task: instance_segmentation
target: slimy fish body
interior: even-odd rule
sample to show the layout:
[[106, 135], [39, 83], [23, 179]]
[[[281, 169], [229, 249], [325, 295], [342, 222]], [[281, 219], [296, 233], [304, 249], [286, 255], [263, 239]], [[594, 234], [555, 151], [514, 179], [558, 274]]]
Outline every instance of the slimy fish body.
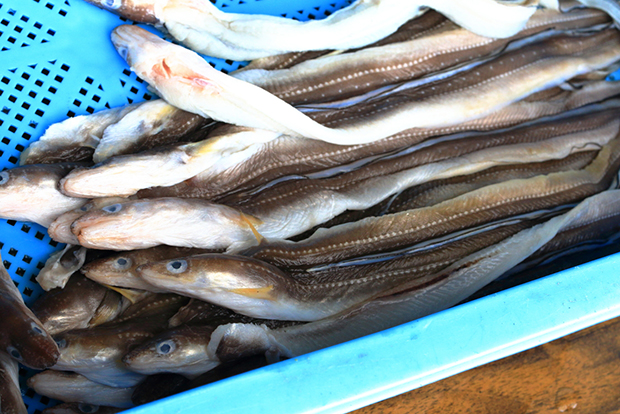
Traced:
[[22, 296], [3, 265], [0, 268], [0, 317], [0, 351], [5, 352], [14, 359], [25, 365], [35, 369], [45, 369], [55, 364], [59, 356], [58, 347], [44, 326], [24, 303]]

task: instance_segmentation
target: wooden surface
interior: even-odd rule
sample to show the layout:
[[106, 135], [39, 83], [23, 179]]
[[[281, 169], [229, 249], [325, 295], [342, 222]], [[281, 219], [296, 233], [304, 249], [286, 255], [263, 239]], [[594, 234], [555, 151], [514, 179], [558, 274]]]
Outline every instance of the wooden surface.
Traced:
[[443, 413], [510, 414], [533, 413], [590, 413], [595, 414], [620, 413], [620, 317], [529, 350], [462, 373], [388, 400], [354, 411], [355, 414], [390, 414], [413, 413], [436, 414]]

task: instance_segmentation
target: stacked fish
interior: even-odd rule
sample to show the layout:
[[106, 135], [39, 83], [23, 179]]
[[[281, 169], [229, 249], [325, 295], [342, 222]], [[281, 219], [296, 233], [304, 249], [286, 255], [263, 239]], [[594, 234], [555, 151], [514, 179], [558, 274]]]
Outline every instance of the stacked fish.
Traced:
[[247, 67], [229, 75], [215, 71], [197, 53], [168, 42], [136, 26], [120, 26], [112, 33], [112, 41], [123, 58], [163, 99], [72, 118], [53, 126], [22, 154], [22, 166], [0, 173], [0, 217], [43, 224], [53, 239], [69, 245], [49, 259], [37, 280], [47, 292], [29, 311], [5, 271], [0, 275], [2, 307], [0, 358], [2, 412], [24, 412], [16, 385], [16, 360], [36, 369], [52, 368], [28, 380], [37, 392], [72, 404], [64, 408], [86, 411], [85, 404], [127, 407], [407, 322], [456, 304], [519, 264], [524, 268], [587, 241], [612, 238], [619, 230], [620, 190], [616, 190], [620, 156], [620, 84], [604, 81], [620, 60], [620, 33], [613, 26], [620, 9], [613, 1], [588, 1], [590, 9], [577, 2], [495, 1], [433, 1], [361, 0], [323, 20], [302, 23], [275, 17], [225, 14], [203, 0], [88, 0], [131, 19], [163, 27], [180, 42], [202, 53], [233, 59], [253, 59]]

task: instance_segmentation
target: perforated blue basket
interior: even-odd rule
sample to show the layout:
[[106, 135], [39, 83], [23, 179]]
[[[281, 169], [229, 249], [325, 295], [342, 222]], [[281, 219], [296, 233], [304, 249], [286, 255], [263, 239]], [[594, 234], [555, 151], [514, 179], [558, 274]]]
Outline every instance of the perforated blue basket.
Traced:
[[[345, 412], [542, 343], [620, 314], [619, 285], [615, 274], [620, 258], [614, 255], [583, 266], [483, 298], [399, 327], [264, 368], [131, 410], [136, 413], [208, 412], [263, 413], [286, 412]], [[128, 21], [78, 0], [0, 0], [0, 169], [17, 166], [20, 153], [52, 124], [70, 117], [152, 98], [143, 82], [130, 72], [109, 41], [111, 29]], [[50, 239], [43, 227], [34, 224], [0, 220], [0, 250], [6, 267], [22, 293], [28, 305], [43, 293], [34, 279], [50, 253], [62, 247]], [[216, 0], [216, 5], [222, 9], [236, 12], [280, 15], [301, 20], [322, 18], [353, 0]], [[23, 368], [19, 377], [29, 413], [35, 413], [56, 402], [37, 395], [25, 386], [25, 380], [33, 373]], [[241, 66], [238, 62], [208, 58], [217, 69], [231, 71]]]

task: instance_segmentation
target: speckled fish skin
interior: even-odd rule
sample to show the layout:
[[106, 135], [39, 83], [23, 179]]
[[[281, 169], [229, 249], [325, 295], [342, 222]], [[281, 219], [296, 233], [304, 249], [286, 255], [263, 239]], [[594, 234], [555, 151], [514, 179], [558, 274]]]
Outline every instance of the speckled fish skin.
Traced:
[[[304, 232], [319, 224], [326, 222], [347, 210], [364, 210], [411, 186], [433, 180], [478, 172], [501, 164], [530, 163], [563, 158], [574, 152], [594, 150], [612, 140], [618, 133], [620, 125], [616, 108], [594, 114], [570, 118], [484, 134], [466, 134], [440, 137], [390, 155], [358, 168], [339, 169], [340, 173], [323, 178], [321, 174], [303, 179], [287, 178], [248, 192], [222, 198], [220, 202], [258, 218], [263, 222], [256, 229], [267, 240], [286, 239]], [[245, 247], [240, 239], [228, 251], [239, 251]]]
[[64, 403], [56, 406], [47, 408], [43, 410], [42, 414], [91, 414], [95, 413], [102, 414], [115, 414], [120, 412], [125, 409], [120, 408], [81, 403]]
[[0, 218], [32, 222], [47, 227], [60, 215], [70, 210], [77, 208], [85, 204], [86, 200], [67, 196], [61, 193], [58, 186], [59, 181], [72, 170], [81, 164], [66, 163], [66, 164], [27, 165], [0, 172]]
[[567, 14], [545, 9], [536, 12], [522, 31], [508, 39], [487, 38], [477, 35], [446, 20], [436, 30], [428, 30], [420, 37], [379, 47], [365, 48], [361, 51], [325, 56], [303, 62], [287, 69], [266, 71], [262, 70], [245, 70], [232, 75], [237, 78], [261, 87], [293, 105], [309, 103], [326, 102], [336, 99], [344, 99], [362, 94], [386, 85], [399, 83], [443, 70], [460, 63], [484, 57], [501, 51], [509, 42], [549, 30], [567, 30], [588, 27], [609, 22], [609, 18], [605, 13], [594, 10], [577, 10]]
[[191, 0], [144, 1], [122, 0], [111, 5], [99, 0], [88, 0], [93, 4], [130, 18], [137, 17], [155, 25], [164, 25], [173, 36], [187, 46], [206, 55], [239, 60], [249, 60], [294, 51], [332, 49], [347, 49], [361, 47], [379, 40], [393, 33], [405, 22], [422, 14], [426, 6], [435, 9], [461, 25], [481, 35], [492, 37], [504, 37], [511, 36], [522, 28], [535, 10], [536, 1], [520, 1], [517, 5], [485, 0], [470, 1], [466, 5], [460, 2], [415, 1], [407, 3], [406, 8], [399, 1], [387, 0], [375, 1], [359, 0], [352, 5], [336, 12], [327, 18], [302, 22], [280, 17], [260, 15], [249, 15], [222, 12], [213, 5]]
[[583, 170], [563, 172], [521, 180], [514, 180], [482, 188], [433, 206], [379, 217], [371, 217], [355, 222], [320, 230], [307, 239], [295, 243], [283, 241], [259, 246], [252, 256], [283, 267], [310, 266], [332, 262], [376, 252], [387, 251], [444, 233], [443, 227], [450, 228], [449, 232], [458, 230], [451, 225], [468, 222], [471, 218], [478, 224], [486, 217], [495, 219], [560, 204], [578, 201], [608, 188], [617, 170], [620, 154], [619, 141], [617, 137], [603, 148], [595, 160]]
[[63, 288], [71, 276], [80, 269], [85, 262], [87, 249], [83, 247], [69, 244], [64, 249], [57, 251], [49, 257], [44, 266], [40, 271], [36, 278], [37, 281], [42, 288], [47, 291], [57, 287]]
[[[456, 97], [455, 91], [461, 92], [474, 89], [482, 92], [481, 86], [490, 87], [494, 83], [489, 80], [494, 79], [498, 76], [510, 78], [511, 85], [524, 92], [527, 87], [525, 83], [521, 83], [514, 75], [531, 68], [539, 62], [551, 62], [581, 42], [595, 41], [599, 37], [604, 38], [615, 33], [612, 31], [604, 31], [591, 37], [575, 36], [559, 36], [538, 42], [504, 54], [488, 62], [484, 63], [458, 75], [434, 82], [422, 87], [391, 94], [383, 98], [376, 99], [370, 104], [352, 106], [333, 113], [325, 112], [314, 113], [313, 119], [333, 129], [355, 129], [359, 131], [371, 124], [373, 117], [378, 120], [388, 116], [391, 112], [391, 107], [406, 102], [415, 102], [426, 105], [434, 105], [448, 97]], [[492, 100], [485, 99], [479, 100], [477, 96], [472, 95], [459, 98], [481, 109], [486, 105], [490, 105]], [[526, 92], [522, 97], [548, 88], [554, 84], [540, 84], [537, 88]], [[407, 128], [419, 126], [432, 127], [449, 126], [447, 125], [408, 125]], [[506, 88], [498, 84], [494, 86], [494, 90]], [[458, 106], [454, 105], [450, 108], [455, 111], [459, 111]], [[556, 69], [546, 73], [560, 74]], [[502, 104], [493, 109], [496, 110], [506, 106]], [[458, 123], [451, 119], [450, 126]], [[573, 49], [574, 56], [581, 54]], [[540, 68], [540, 74], [545, 73], [545, 69]], [[457, 122], [464, 122], [469, 119], [461, 119]], [[618, 58], [612, 58], [610, 64]], [[476, 117], [485, 116], [488, 112]]]
[[54, 335], [68, 330], [86, 328], [90, 326], [90, 322], [96, 313], [108, 292], [113, 296], [118, 294], [92, 281], [78, 273], [74, 275], [63, 289], [58, 288], [51, 290], [35, 301], [32, 306], [32, 310], [50, 334]]
[[65, 402], [74, 402], [93, 405], [95, 406], [99, 405], [110, 406], [121, 408], [128, 408], [134, 406], [130, 399], [134, 388], [126, 387], [114, 387], [108, 386], [94, 382], [83, 376], [75, 373], [46, 370], [31, 377], [28, 381], [28, 386], [35, 390], [38, 394], [42, 395]]
[[188, 299], [176, 295], [165, 294], [154, 295], [128, 308], [122, 315], [112, 322], [89, 329], [76, 330], [65, 332], [55, 336], [60, 349], [60, 356], [56, 364], [52, 369], [57, 370], [77, 372], [94, 381], [114, 387], [132, 387], [142, 380], [144, 376], [128, 371], [120, 359], [134, 346], [143, 342], [166, 328], [168, 319], [176, 313], [180, 307], [187, 303]]
[[216, 320], [230, 319], [234, 312], [228, 309], [206, 302], [195, 299], [191, 299], [189, 303], [180, 309], [169, 321], [169, 327], [171, 328], [178, 327], [182, 325], [204, 325]]
[[150, 262], [187, 256], [197, 254], [206, 253], [207, 251], [200, 249], [181, 248], [170, 246], [157, 246], [149, 249], [130, 251], [117, 254], [91, 262], [83, 267], [81, 270], [86, 277], [97, 282], [108, 285], [129, 288], [145, 290], [155, 292], [161, 292], [161, 290], [147, 283], [139, 277], [136, 271], [137, 267]]
[[95, 148], [98, 144], [106, 127], [119, 121], [126, 114], [141, 104], [134, 104], [121, 107], [103, 110], [90, 115], [76, 116], [51, 125], [39, 139], [23, 151], [20, 157], [20, 165], [33, 164], [43, 164], [63, 162], [90, 161]]
[[388, 204], [385, 210], [386, 214], [434, 205], [482, 187], [514, 179], [522, 179], [555, 172], [578, 170], [584, 168], [592, 162], [596, 156], [598, 151], [587, 151], [569, 155], [565, 158], [529, 164], [509, 165], [494, 167], [479, 173], [429, 182], [406, 190]]
[[[196, 199], [160, 198], [126, 202], [89, 213], [73, 223], [72, 228], [82, 245], [95, 248], [131, 249], [163, 244], [210, 249], [226, 248], [228, 252], [237, 252], [256, 244], [262, 237], [273, 240], [285, 239], [301, 233], [336, 216], [346, 210], [367, 208], [407, 187], [431, 180], [480, 171], [503, 163], [533, 162], [565, 157], [574, 151], [586, 151], [599, 148], [617, 135], [619, 122], [612, 109], [597, 116], [589, 115], [593, 123], [564, 121], [567, 127], [554, 128], [546, 123], [520, 132], [503, 131], [498, 142], [480, 137], [460, 157], [450, 158], [450, 151], [454, 152], [450, 143], [441, 145], [447, 148], [443, 161], [405, 168], [418, 158], [404, 151], [405, 156], [388, 158], [371, 166], [325, 180], [306, 180], [292, 186], [285, 181], [279, 186], [269, 186], [265, 192], [250, 194], [248, 203], [243, 200], [234, 204], [236, 209]], [[547, 128], [549, 134], [539, 134], [536, 128]], [[219, 226], [226, 226], [223, 232], [214, 231]], [[479, 143], [483, 149], [474, 151]], [[438, 140], [448, 142], [445, 137]], [[332, 201], [325, 204], [327, 197]], [[511, 144], [510, 139], [518, 141]], [[492, 144], [498, 146], [485, 148]], [[420, 151], [424, 154], [433, 152]]]
[[[559, 36], [505, 54], [456, 77], [433, 82], [410, 93], [386, 98], [378, 109], [350, 116], [340, 116], [335, 122], [323, 125], [306, 116], [290, 105], [257, 87], [215, 71], [196, 54], [165, 42], [153, 35], [135, 26], [120, 26], [114, 30], [112, 37], [117, 48], [128, 60], [138, 75], [148, 81], [168, 102], [185, 110], [228, 123], [270, 130], [290, 135], [318, 139], [343, 145], [348, 145], [379, 140], [413, 127], [439, 127], [453, 125], [487, 115], [533, 93], [558, 85], [575, 76], [608, 66], [620, 57], [620, 36], [613, 30], [604, 30], [591, 36]], [[505, 92], [500, 95], [495, 93], [499, 87]]]
[[567, 111], [608, 98], [620, 92], [620, 82], [597, 81], [584, 83], [576, 90], [567, 91], [557, 87], [512, 104], [502, 110], [483, 118], [448, 128], [432, 130], [414, 129], [374, 143], [345, 147], [318, 141], [283, 136], [260, 146], [249, 162], [241, 163], [223, 171], [214, 172], [209, 169], [183, 182], [167, 187], [158, 187], [142, 190], [138, 194], [138, 198], [175, 197], [203, 198], [219, 200], [229, 192], [238, 192], [265, 184], [282, 176], [307, 174], [366, 159], [413, 145], [435, 136], [461, 132], [469, 130], [485, 131], [504, 128], [534, 119]]
[[319, 228], [327, 228], [348, 222], [357, 221], [367, 217], [384, 215], [412, 209], [431, 206], [485, 186], [495, 184], [512, 179], [529, 178], [538, 175], [562, 171], [577, 170], [585, 167], [597, 156], [597, 150], [575, 153], [563, 159], [526, 164], [503, 165], [490, 168], [477, 173], [432, 181], [409, 188], [403, 191], [396, 196], [385, 200], [365, 210], [347, 211], [316, 227], [291, 239], [297, 241], [308, 238]]
[[71, 231], [71, 224], [76, 220], [92, 209], [96, 209], [101, 208], [121, 202], [126, 201], [126, 199], [118, 197], [106, 197], [102, 198], [97, 198], [86, 202], [85, 204], [78, 208], [67, 212], [56, 218], [48, 227], [48, 233], [52, 239], [58, 242], [76, 245], [79, 245], [79, 241]]
[[367, 263], [353, 264], [308, 272], [298, 270], [287, 273], [260, 261], [234, 255], [201, 255], [146, 265], [138, 270], [142, 277], [152, 283], [175, 292], [227, 307], [239, 313], [257, 318], [296, 321], [313, 321], [337, 314], [397, 286], [414, 279], [425, 282], [425, 276], [448, 266], [458, 259], [506, 238], [541, 221], [537, 213], [530, 216], [462, 234], [429, 243], [417, 249], [391, 257], [369, 259]]
[[[314, 140], [281, 136], [276, 133], [229, 126], [222, 126], [213, 131], [205, 141], [173, 147], [169, 149], [115, 157], [93, 168], [76, 171], [61, 181], [62, 190], [77, 197], [93, 197], [130, 196], [141, 189], [156, 186], [170, 186], [191, 179], [171, 188], [158, 188], [141, 192], [140, 197], [150, 198], [170, 196], [212, 198], [238, 187], [247, 188], [265, 183], [283, 175], [307, 173], [346, 164], [418, 143], [429, 137], [469, 130], [489, 130], [501, 128], [547, 115], [555, 114], [612, 96], [620, 91], [620, 82], [588, 82], [577, 90], [567, 91], [554, 87], [555, 93], [545, 94], [542, 102], [531, 99], [518, 102], [489, 116], [453, 127], [430, 130], [414, 129], [374, 143], [345, 147]], [[55, 231], [52, 237], [62, 237]], [[71, 238], [63, 234], [67, 243]], [[129, 174], [133, 180], [125, 179]]]
[[261, 222], [232, 208], [197, 199], [160, 198], [156, 199], [129, 201], [91, 211], [72, 223], [72, 230], [83, 246], [98, 249], [127, 250], [147, 248], [162, 244], [209, 249], [225, 249], [235, 241], [252, 239], [257, 243], [258, 236], [255, 227]]
[[1, 351], [0, 352], [0, 412], [3, 414], [28, 414], [22, 397], [19, 385], [19, 370], [18, 363], [7, 354]]
[[17, 288], [3, 265], [0, 265], [0, 315], [3, 315], [0, 319], [0, 351], [8, 353], [12, 358], [29, 367], [36, 369], [45, 369], [55, 364], [59, 356], [59, 351], [56, 344], [41, 322], [36, 317], [33, 313], [24, 303], [21, 293]]
[[553, 218], [546, 222], [522, 231], [503, 241], [457, 261], [447, 268], [435, 274], [434, 279], [421, 286], [400, 286], [399, 290], [365, 303], [347, 312], [303, 325], [272, 330], [254, 325], [234, 324], [219, 326], [212, 335], [208, 350], [212, 357], [222, 360], [232, 360], [276, 350], [286, 357], [296, 356], [402, 324], [441, 310], [456, 304], [529, 256], [546, 243], [574, 219], [589, 209], [596, 209], [603, 203], [619, 203], [620, 192], [616, 190], [602, 193], [585, 200], [567, 213]]

